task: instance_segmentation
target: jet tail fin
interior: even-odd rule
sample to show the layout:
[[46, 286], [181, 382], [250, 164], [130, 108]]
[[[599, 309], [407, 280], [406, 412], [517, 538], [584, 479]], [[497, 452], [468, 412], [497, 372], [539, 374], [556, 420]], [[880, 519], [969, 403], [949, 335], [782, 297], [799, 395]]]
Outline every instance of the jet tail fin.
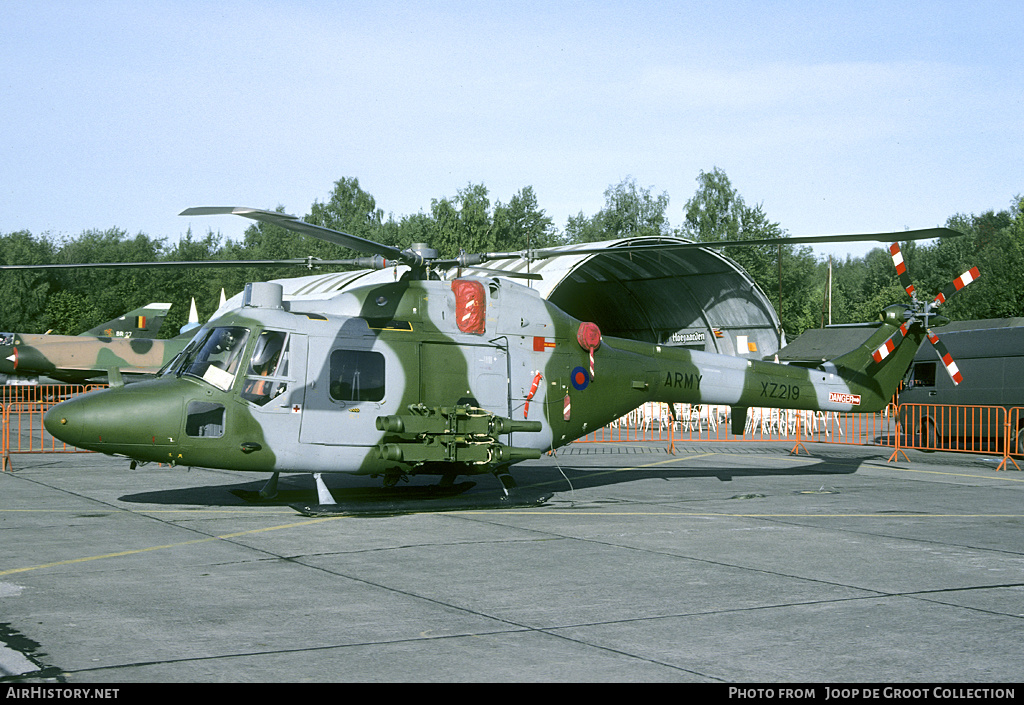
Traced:
[[122, 338], [156, 338], [171, 306], [169, 303], [152, 303], [132, 311], [120, 317], [104, 323], [80, 335], [84, 336]]

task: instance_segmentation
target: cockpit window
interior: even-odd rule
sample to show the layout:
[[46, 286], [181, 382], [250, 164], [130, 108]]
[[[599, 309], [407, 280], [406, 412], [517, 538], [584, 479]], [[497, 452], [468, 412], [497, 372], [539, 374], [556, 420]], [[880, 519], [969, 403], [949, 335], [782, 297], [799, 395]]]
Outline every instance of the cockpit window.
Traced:
[[248, 366], [246, 379], [241, 396], [251, 402], [261, 406], [286, 391], [287, 381], [279, 378], [287, 377], [289, 364], [289, 350], [287, 334], [283, 332], [266, 330], [258, 336]]
[[188, 347], [192, 349], [184, 358], [179, 369], [180, 373], [200, 378], [222, 390], [229, 390], [238, 371], [239, 364], [249, 333], [247, 329], [240, 327], [218, 327], [210, 330], [205, 338], [193, 341]]

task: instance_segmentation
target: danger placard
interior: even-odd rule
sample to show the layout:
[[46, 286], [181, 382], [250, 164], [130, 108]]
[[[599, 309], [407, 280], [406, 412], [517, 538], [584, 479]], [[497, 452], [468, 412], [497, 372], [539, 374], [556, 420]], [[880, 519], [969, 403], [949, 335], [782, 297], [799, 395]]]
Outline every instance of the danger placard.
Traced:
[[861, 395], [845, 393], [831, 392], [829, 394], [829, 402], [840, 403], [855, 405], [860, 405], [861, 401]]

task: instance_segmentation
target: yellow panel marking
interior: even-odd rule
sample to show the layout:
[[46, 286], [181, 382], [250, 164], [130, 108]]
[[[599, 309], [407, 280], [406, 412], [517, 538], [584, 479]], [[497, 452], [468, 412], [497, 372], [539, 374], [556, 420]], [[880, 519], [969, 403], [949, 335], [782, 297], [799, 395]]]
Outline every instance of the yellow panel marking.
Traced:
[[246, 535], [304, 526], [338, 519], [343, 517], [334, 516], [307, 520], [293, 523], [238, 532], [177, 543], [123, 551], [60, 561], [33, 566], [0, 571], [0, 576], [2, 576], [60, 566], [137, 554], [153, 551], [199, 544], [208, 542], [240, 537]]

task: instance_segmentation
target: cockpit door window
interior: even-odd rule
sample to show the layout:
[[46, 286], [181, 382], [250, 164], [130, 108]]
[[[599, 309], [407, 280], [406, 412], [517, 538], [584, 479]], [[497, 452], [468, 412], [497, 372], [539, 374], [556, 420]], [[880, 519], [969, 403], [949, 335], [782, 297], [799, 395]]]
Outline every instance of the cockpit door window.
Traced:
[[288, 384], [290, 350], [288, 334], [280, 331], [265, 330], [257, 337], [247, 371], [246, 378], [241, 396], [252, 403], [262, 406], [287, 390]]

